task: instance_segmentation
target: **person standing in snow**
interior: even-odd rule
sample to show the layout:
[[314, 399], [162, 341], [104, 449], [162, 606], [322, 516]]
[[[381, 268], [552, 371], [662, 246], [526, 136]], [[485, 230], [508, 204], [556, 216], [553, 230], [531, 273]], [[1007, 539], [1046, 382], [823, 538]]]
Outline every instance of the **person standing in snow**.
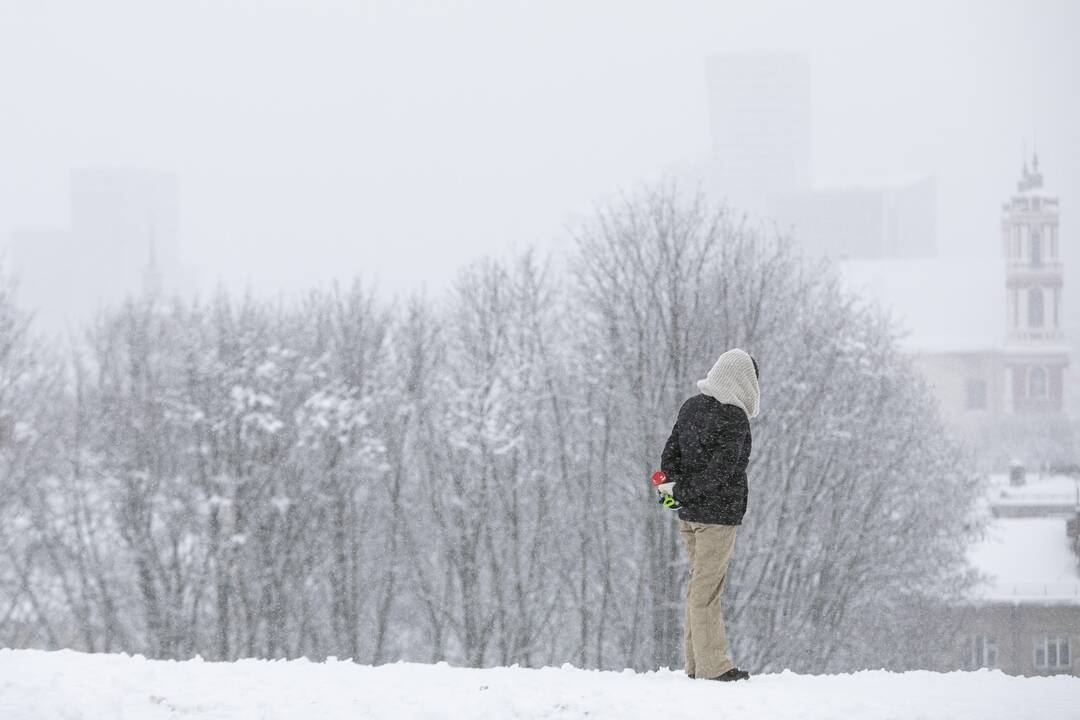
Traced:
[[725, 681], [747, 679], [750, 674], [735, 667], [728, 655], [721, 600], [737, 530], [746, 511], [748, 494], [746, 470], [751, 450], [750, 419], [758, 414], [760, 393], [757, 360], [740, 348], [724, 351], [705, 378], [697, 383], [700, 393], [684, 401], [662, 455], [661, 467], [668, 480], [657, 488], [662, 494], [672, 496], [679, 506], [679, 531], [688, 555], [690, 574], [684, 621], [684, 655], [687, 676]]

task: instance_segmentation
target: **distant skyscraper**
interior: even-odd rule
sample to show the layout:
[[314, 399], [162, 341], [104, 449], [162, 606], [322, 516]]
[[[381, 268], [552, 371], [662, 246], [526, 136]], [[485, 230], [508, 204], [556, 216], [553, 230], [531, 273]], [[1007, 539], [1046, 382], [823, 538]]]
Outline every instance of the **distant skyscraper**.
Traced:
[[713, 146], [713, 169], [711, 173], [716, 191], [743, 209], [758, 212], [764, 209], [769, 196], [796, 192], [810, 188], [811, 174], [810, 71], [808, 58], [800, 54], [780, 53], [715, 55], [708, 59], [706, 68]]
[[85, 168], [73, 171], [71, 181], [71, 214], [72, 230], [86, 255], [86, 270], [99, 277], [112, 278], [111, 287], [102, 287], [103, 298], [117, 300], [128, 294], [147, 289], [143, 286], [152, 260], [161, 279], [171, 279], [178, 266], [178, 183], [174, 174], [162, 172], [121, 168]]
[[102, 305], [120, 303], [126, 296], [181, 289], [178, 238], [178, 191], [176, 177], [170, 173], [120, 168], [85, 168], [72, 172], [70, 189], [71, 227], [66, 230], [16, 230], [10, 237], [11, 268], [18, 277], [18, 300], [23, 307], [35, 313], [38, 329], [50, 334], [76, 331]]

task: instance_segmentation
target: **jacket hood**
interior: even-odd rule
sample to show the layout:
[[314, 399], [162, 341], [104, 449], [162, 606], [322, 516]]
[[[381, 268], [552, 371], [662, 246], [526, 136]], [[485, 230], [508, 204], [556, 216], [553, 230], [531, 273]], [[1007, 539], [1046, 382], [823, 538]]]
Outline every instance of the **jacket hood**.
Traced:
[[734, 348], [723, 353], [708, 373], [706, 378], [697, 382], [697, 386], [700, 392], [721, 402], [738, 406], [751, 418], [756, 417], [759, 411], [760, 389], [752, 358], [745, 350]]

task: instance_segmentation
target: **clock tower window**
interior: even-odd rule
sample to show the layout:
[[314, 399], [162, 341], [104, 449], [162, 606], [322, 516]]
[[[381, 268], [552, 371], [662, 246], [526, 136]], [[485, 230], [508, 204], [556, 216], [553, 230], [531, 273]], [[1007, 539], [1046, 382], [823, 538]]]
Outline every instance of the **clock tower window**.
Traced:
[[1032, 328], [1042, 328], [1044, 320], [1044, 296], [1041, 288], [1031, 288], [1029, 292], [1028, 317], [1028, 325]]

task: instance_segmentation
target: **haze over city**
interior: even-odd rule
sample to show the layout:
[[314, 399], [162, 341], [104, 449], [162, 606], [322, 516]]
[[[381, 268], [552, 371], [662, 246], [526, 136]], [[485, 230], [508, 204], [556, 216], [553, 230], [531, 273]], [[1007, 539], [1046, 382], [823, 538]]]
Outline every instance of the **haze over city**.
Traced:
[[[810, 72], [812, 185], [826, 188], [909, 182], [932, 175], [937, 191], [937, 243], [940, 254], [999, 254], [999, 206], [1012, 190], [1022, 161], [1037, 148], [1048, 184], [1068, 209], [1080, 195], [1080, 96], [1074, 92], [1080, 10], [1071, 2], [747, 3], [312, 2], [7, 2], [0, 4], [0, 238], [22, 229], [67, 227], [70, 172], [83, 167], [141, 168], [175, 174], [178, 190], [177, 240], [181, 262], [196, 271], [187, 287], [205, 293], [221, 282], [234, 289], [292, 292], [360, 275], [390, 292], [443, 288], [462, 264], [481, 255], [533, 244], [547, 250], [567, 244], [567, 225], [617, 193], [667, 175], [693, 182], [712, 152], [705, 60], [716, 54], [782, 51], [806, 56]], [[1064, 212], [1061, 235], [1074, 235], [1076, 213]]]
[[710, 1], [0, 0], [0, 716], [106, 718], [425, 718], [631, 720], [669, 715], [777, 720], [1072, 718], [1080, 704], [1080, 418], [1080, 3], [1069, 0]]

